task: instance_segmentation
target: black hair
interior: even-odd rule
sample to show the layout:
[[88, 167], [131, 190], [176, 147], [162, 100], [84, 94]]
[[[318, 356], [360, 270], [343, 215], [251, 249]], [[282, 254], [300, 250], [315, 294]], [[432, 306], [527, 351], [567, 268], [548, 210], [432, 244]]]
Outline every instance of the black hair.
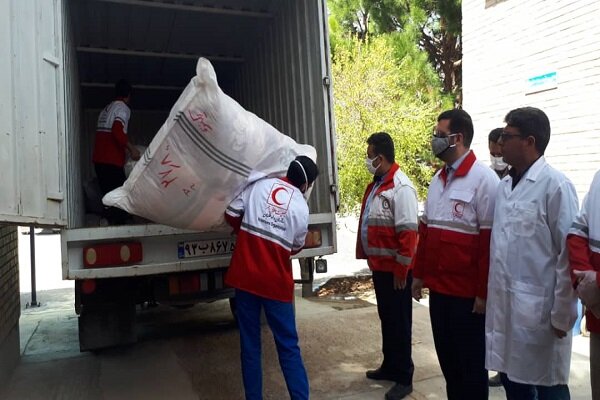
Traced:
[[463, 133], [465, 147], [469, 148], [473, 139], [474, 131], [472, 119], [469, 114], [465, 111], [461, 109], [452, 109], [443, 112], [439, 115], [437, 121], [446, 120], [450, 120], [449, 129], [450, 127], [450, 133]]
[[319, 169], [312, 159], [306, 156], [301, 156], [296, 157], [290, 164], [287, 171], [287, 179], [296, 187], [300, 188], [305, 183], [312, 184], [316, 179], [319, 174]]
[[488, 141], [493, 143], [497, 143], [499, 140], [503, 132], [503, 128], [496, 128], [492, 130], [491, 130], [488, 136]]
[[131, 94], [132, 88], [128, 81], [124, 79], [120, 79], [115, 85], [115, 97], [120, 98], [125, 98], [129, 96]]
[[550, 139], [551, 130], [549, 120], [546, 114], [540, 109], [532, 107], [525, 107], [512, 110], [506, 115], [505, 120], [507, 125], [518, 129], [521, 136], [524, 137], [532, 136], [535, 140], [535, 147], [539, 154], [543, 155]]
[[373, 149], [376, 155], [382, 155], [387, 161], [391, 163], [395, 162], [395, 154], [394, 143], [391, 137], [388, 133], [384, 132], [376, 132], [369, 136], [367, 140], [367, 144], [373, 146]]

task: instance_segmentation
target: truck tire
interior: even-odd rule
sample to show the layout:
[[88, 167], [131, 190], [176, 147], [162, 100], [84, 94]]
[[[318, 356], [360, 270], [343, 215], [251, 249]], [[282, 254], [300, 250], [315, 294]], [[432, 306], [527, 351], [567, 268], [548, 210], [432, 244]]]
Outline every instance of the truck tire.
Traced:
[[81, 313], [78, 319], [80, 351], [94, 351], [106, 348], [135, 343], [137, 340], [137, 335], [135, 329], [135, 320], [136, 308], [134, 303], [122, 304], [115, 303], [113, 304], [84, 304], [81, 308]]

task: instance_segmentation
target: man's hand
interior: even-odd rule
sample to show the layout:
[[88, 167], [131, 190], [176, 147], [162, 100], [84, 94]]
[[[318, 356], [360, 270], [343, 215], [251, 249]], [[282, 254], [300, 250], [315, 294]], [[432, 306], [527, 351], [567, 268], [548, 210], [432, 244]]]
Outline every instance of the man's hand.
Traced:
[[413, 281], [411, 289], [413, 298], [418, 301], [422, 298], [423, 280], [418, 278], [414, 278]]
[[574, 273], [577, 279], [577, 283], [576, 292], [578, 296], [586, 306], [591, 307], [596, 306], [600, 304], [600, 289], [597, 284], [596, 279], [596, 271], [579, 271], [575, 270]]
[[557, 328], [553, 326], [552, 326], [554, 333], [558, 338], [564, 338], [567, 334], [568, 333], [564, 331]]
[[475, 299], [473, 307], [472, 312], [478, 314], [485, 314], [486, 308], [486, 300], [479, 297], [475, 297]]
[[131, 158], [135, 161], [138, 161], [141, 157], [141, 155], [139, 151], [136, 147], [132, 146], [131, 147], [129, 150], [130, 150], [130, 154]]
[[394, 290], [401, 290], [405, 289], [406, 285], [406, 277], [402, 278], [395, 275], [393, 277], [393, 286]]

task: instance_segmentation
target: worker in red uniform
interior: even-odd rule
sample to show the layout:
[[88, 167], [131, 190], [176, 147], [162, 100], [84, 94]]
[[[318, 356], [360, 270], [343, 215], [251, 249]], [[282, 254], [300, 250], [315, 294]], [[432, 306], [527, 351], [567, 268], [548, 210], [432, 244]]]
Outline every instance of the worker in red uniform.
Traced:
[[230, 203], [224, 216], [237, 234], [236, 245], [224, 283], [235, 288], [236, 311], [240, 334], [242, 373], [246, 400], [262, 399], [262, 383], [260, 317], [262, 309], [275, 339], [281, 368], [292, 400], [309, 399], [309, 386], [299, 347], [293, 306], [294, 286], [290, 256], [297, 253], [303, 248], [308, 230], [309, 209], [303, 194], [309, 190], [318, 174], [318, 168], [312, 160], [305, 156], [299, 156], [290, 164], [285, 178], [266, 178], [249, 185]]
[[[128, 152], [133, 160], [139, 160], [140, 154], [134, 145], [128, 140], [128, 125], [131, 112], [129, 106], [131, 95], [131, 85], [125, 80], [119, 80], [115, 86], [115, 99], [103, 109], [98, 118], [93, 154], [92, 159], [99, 185], [103, 195], [123, 185], [126, 179], [124, 168], [126, 161], [126, 153]], [[127, 221], [129, 214], [117, 208], [111, 207], [105, 210], [105, 217], [109, 224], [123, 224]]]
[[488, 385], [488, 373], [485, 367], [485, 316], [488, 280], [490, 239], [497, 187], [500, 180], [495, 172], [477, 159], [470, 147], [474, 133], [472, 119], [464, 110], [454, 109], [440, 113], [431, 143], [433, 153], [445, 163], [443, 168], [435, 174], [430, 184], [423, 214], [420, 219], [418, 248], [416, 257], [412, 287], [413, 297], [417, 300], [421, 300], [423, 287], [429, 288], [429, 310], [436, 352], [446, 383], [447, 400], [487, 400], [489, 392]]
[[357, 259], [366, 259], [371, 272], [377, 301], [378, 313], [381, 323], [383, 361], [378, 368], [366, 371], [367, 378], [377, 380], [389, 380], [397, 383], [385, 395], [385, 400], [400, 400], [412, 393], [412, 384], [414, 369], [411, 346], [412, 312], [411, 288], [413, 259], [417, 245], [418, 200], [416, 190], [412, 182], [395, 161], [394, 141], [387, 132], [376, 132], [367, 139], [366, 167], [373, 176], [373, 180], [367, 187], [363, 198], [357, 238], [356, 255]]
[[586, 326], [590, 333], [590, 377], [592, 389], [592, 398], [596, 400], [600, 399], [600, 280], [598, 276], [600, 269], [600, 171], [595, 175], [588, 193], [584, 199], [582, 207], [572, 226], [567, 237], [567, 244], [569, 252], [570, 267], [576, 290], [578, 296], [586, 307]]

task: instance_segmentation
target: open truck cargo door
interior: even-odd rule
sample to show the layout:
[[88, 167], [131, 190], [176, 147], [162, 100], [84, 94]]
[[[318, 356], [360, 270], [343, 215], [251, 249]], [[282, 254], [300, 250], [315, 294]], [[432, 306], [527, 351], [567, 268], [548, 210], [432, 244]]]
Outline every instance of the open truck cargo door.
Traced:
[[66, 226], [65, 209], [63, 205], [65, 164], [64, 151], [63, 78], [61, 1], [32, 0], [28, 1], [0, 1], [0, 88], [0, 167], [2, 175], [0, 193], [0, 222], [56, 226]]

